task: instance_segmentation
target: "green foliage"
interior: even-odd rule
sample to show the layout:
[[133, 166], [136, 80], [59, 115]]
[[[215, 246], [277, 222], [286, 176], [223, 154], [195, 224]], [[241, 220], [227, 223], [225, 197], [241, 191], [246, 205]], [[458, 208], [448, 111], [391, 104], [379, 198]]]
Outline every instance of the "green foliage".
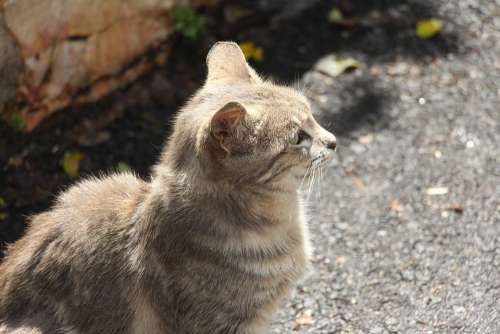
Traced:
[[190, 7], [186, 6], [177, 6], [174, 13], [175, 23], [175, 30], [180, 32], [183, 36], [191, 40], [197, 40], [206, 30], [206, 25], [207, 21], [206, 17], [198, 13]]
[[116, 171], [120, 173], [131, 173], [133, 172], [131, 167], [126, 163], [122, 161], [119, 161], [116, 167]]
[[18, 131], [19, 131], [23, 130], [26, 125], [26, 122], [23, 116], [18, 112], [7, 112], [2, 115], [2, 119], [12, 128]]

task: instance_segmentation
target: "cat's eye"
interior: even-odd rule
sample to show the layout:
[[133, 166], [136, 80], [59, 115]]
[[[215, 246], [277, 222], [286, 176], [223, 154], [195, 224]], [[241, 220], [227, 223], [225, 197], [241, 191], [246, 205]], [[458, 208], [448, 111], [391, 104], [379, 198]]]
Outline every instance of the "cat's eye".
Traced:
[[296, 145], [298, 144], [300, 139], [299, 136], [298, 131], [291, 131], [289, 135], [289, 143], [292, 145]]
[[298, 130], [296, 131], [292, 131], [289, 135], [289, 143], [292, 145], [297, 145], [301, 144], [304, 140], [310, 138], [309, 135], [302, 130]]

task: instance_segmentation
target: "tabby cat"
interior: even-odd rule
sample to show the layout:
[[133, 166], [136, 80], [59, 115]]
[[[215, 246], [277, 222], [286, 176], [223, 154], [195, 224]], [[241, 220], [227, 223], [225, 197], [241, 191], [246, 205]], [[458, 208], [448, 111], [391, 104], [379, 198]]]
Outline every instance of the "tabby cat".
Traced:
[[262, 80], [247, 63], [238, 45], [231, 42], [219, 42], [213, 46], [207, 57], [208, 75], [205, 84], [178, 113], [173, 132], [148, 182], [126, 173], [84, 180], [60, 195], [52, 209], [33, 217], [24, 237], [10, 247], [0, 269], [0, 333], [33, 334], [116, 334], [120, 333], [149, 334], [268, 334], [270, 319], [280, 300], [303, 273], [310, 253], [306, 223], [297, 190], [306, 174], [325, 165], [335, 149], [336, 139], [313, 119], [308, 101], [299, 91]]

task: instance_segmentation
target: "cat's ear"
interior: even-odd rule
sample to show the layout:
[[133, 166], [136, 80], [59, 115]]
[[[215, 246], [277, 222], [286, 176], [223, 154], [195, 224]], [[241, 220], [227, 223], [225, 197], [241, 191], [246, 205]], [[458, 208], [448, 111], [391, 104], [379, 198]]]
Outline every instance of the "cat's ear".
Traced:
[[212, 46], [207, 56], [207, 61], [208, 73], [207, 82], [220, 81], [220, 80], [233, 81], [242, 81], [250, 83], [258, 83], [262, 81], [257, 74], [248, 64], [243, 53], [238, 44], [231, 42], [218, 42]]
[[238, 136], [238, 129], [247, 113], [245, 108], [239, 102], [230, 102], [215, 113], [211, 120], [210, 126], [210, 130], [213, 137], [224, 150], [230, 152], [229, 148], [226, 144], [230, 141], [234, 141]]

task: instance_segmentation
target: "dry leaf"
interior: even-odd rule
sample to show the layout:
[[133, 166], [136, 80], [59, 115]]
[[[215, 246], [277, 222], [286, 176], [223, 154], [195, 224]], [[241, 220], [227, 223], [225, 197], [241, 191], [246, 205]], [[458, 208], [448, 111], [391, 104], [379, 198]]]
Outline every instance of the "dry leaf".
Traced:
[[257, 47], [254, 42], [250, 41], [245, 42], [239, 44], [239, 45], [242, 51], [245, 56], [246, 60], [254, 60], [257, 62], [261, 62], [263, 59], [263, 50], [261, 47]]
[[85, 157], [83, 153], [78, 151], [69, 151], [71, 152], [66, 152], [63, 158], [63, 163], [62, 161], [63, 168], [67, 175], [68, 175], [73, 178], [77, 177], [79, 174], [80, 161], [84, 159], [84, 157]]
[[431, 292], [434, 294], [438, 293], [440, 291], [442, 287], [438, 285], [439, 286], [435, 286], [431, 288]]
[[359, 23], [359, 19], [355, 18], [345, 18], [341, 11], [337, 8], [333, 8], [329, 13], [327, 17], [327, 20], [331, 23], [335, 25], [338, 25], [346, 27], [350, 27], [354, 26]]
[[427, 195], [433, 196], [440, 195], [444, 195], [448, 193], [448, 188], [446, 187], [431, 187], [426, 190]]
[[452, 211], [459, 214], [463, 214], [464, 210], [464, 209], [460, 204], [456, 203], [447, 208], [450, 211]]
[[301, 326], [304, 325], [310, 325], [314, 323], [314, 321], [311, 314], [312, 312], [309, 310], [308, 310], [304, 312], [296, 318], [295, 323], [294, 329], [296, 329]]
[[373, 134], [369, 133], [369, 134], [359, 137], [358, 140], [359, 143], [366, 145], [370, 144], [373, 140], [374, 138]]
[[318, 62], [315, 66], [316, 71], [320, 72], [333, 77], [339, 76], [341, 74], [350, 69], [356, 69], [360, 67], [360, 63], [352, 58], [338, 58], [334, 55], [327, 55], [318, 61]]
[[443, 22], [440, 20], [436, 19], [432, 18], [434, 19], [423, 20], [418, 22], [417, 25], [416, 32], [418, 37], [422, 39], [428, 39], [433, 37], [438, 34], [441, 30], [443, 26]]
[[365, 183], [364, 182], [360, 177], [354, 176], [352, 176], [354, 184], [358, 190], [363, 191], [366, 189]]
[[344, 17], [342, 13], [339, 9], [335, 8], [334, 8], [329, 12], [328, 17], [328, 21], [331, 23], [337, 24], [343, 21], [344, 19]]
[[391, 210], [396, 211], [402, 211], [403, 209], [403, 208], [399, 200], [398, 199], [394, 199], [391, 203], [390, 206]]

